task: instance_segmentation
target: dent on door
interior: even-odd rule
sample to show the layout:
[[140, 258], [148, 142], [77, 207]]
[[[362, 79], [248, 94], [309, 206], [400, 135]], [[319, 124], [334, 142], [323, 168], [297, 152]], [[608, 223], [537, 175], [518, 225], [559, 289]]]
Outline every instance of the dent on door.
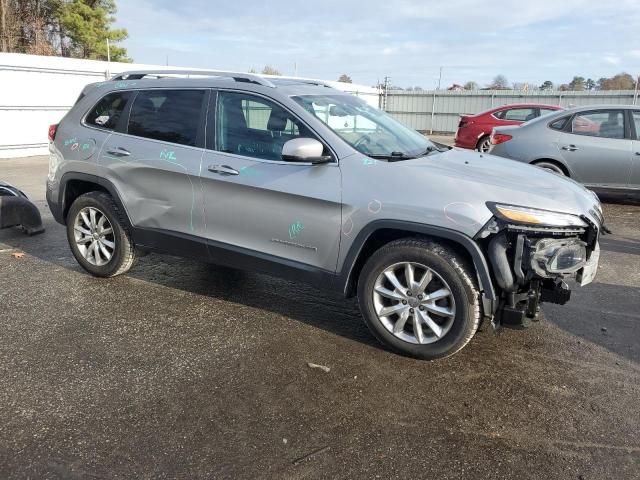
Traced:
[[199, 175], [202, 150], [197, 148], [138, 138], [113, 133], [103, 151], [101, 162], [110, 172], [109, 180], [114, 184], [122, 198], [133, 225], [137, 227], [159, 229], [191, 235], [200, 236], [204, 234], [201, 212], [197, 209], [200, 202]]

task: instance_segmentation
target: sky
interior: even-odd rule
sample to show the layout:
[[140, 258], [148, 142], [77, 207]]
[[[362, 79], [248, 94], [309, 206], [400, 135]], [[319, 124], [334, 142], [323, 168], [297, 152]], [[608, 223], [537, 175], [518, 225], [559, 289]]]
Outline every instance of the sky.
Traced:
[[473, 80], [484, 87], [498, 74], [504, 74], [509, 81], [539, 85], [547, 79], [557, 84], [568, 82], [576, 75], [595, 80], [625, 71], [637, 77], [640, 73], [640, 0], [593, 1], [589, 0], [415, 0], [325, 0], [321, 1], [271, 0], [119, 0], [116, 27], [127, 28], [130, 37], [122, 43], [136, 62], [177, 66], [240, 71], [259, 70], [269, 64], [284, 74], [331, 80], [335, 80], [345, 72], [356, 84], [374, 85], [388, 75], [393, 86], [435, 88], [442, 67], [442, 87]]

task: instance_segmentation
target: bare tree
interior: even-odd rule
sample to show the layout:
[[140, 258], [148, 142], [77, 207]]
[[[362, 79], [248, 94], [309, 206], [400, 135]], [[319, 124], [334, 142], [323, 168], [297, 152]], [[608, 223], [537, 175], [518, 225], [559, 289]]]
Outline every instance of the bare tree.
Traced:
[[508, 89], [509, 87], [509, 83], [507, 79], [504, 75], [500, 74], [493, 79], [493, 80], [489, 87], [491, 89], [501, 90]]
[[352, 81], [351, 77], [346, 74], [343, 74], [339, 77], [338, 82], [347, 83], [352, 83]]
[[474, 81], [469, 81], [464, 84], [464, 90], [469, 90], [474, 91], [479, 89], [479, 85]]

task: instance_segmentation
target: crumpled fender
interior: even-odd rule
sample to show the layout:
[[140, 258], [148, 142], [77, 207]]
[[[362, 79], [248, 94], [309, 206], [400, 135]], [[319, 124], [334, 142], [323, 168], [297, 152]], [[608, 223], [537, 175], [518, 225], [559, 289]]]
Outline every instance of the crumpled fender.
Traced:
[[17, 226], [21, 226], [27, 235], [34, 235], [44, 232], [41, 216], [38, 209], [27, 197], [22, 191], [11, 185], [0, 181], [0, 228], [7, 228]]

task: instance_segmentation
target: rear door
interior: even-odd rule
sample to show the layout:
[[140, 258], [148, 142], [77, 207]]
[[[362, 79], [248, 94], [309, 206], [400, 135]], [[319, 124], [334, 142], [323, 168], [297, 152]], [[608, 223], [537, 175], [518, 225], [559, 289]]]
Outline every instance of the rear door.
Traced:
[[632, 155], [632, 169], [629, 188], [640, 189], [640, 110], [634, 110], [630, 112], [632, 121], [633, 134]]
[[107, 169], [107, 179], [116, 187], [134, 226], [147, 232], [159, 232], [183, 235], [204, 235], [201, 208], [201, 192], [199, 188], [199, 177], [204, 141], [204, 113], [209, 91], [204, 89], [150, 89], [138, 91], [131, 105], [128, 120], [124, 126], [109, 137], [102, 151], [101, 162]]
[[[338, 163], [315, 165], [281, 160], [282, 147], [289, 139], [305, 137], [321, 139], [299, 119], [281, 105], [265, 97], [246, 92], [220, 91], [217, 95], [217, 106], [209, 106], [207, 149], [202, 164], [202, 180], [207, 236], [210, 242], [212, 255], [216, 255], [216, 247], [231, 248], [242, 253], [285, 264], [291, 261], [334, 273], [337, 262], [341, 222], [341, 177]], [[215, 140], [210, 143], [209, 128], [215, 122]]]
[[610, 110], [597, 110], [580, 112], [572, 117], [565, 130], [558, 135], [557, 146], [563, 158], [577, 181], [587, 185], [617, 188], [623, 188], [627, 185], [631, 169], [631, 159], [632, 141], [630, 137], [630, 129], [623, 110], [612, 109]]

